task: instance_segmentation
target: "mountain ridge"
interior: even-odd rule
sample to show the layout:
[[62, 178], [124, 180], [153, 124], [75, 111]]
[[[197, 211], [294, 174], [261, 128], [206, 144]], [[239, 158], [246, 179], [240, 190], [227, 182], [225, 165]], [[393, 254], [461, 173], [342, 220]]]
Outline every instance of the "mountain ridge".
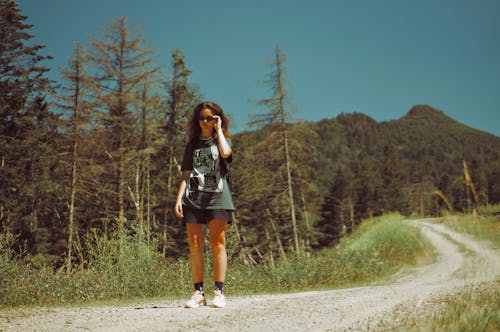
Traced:
[[445, 113], [445, 112], [432, 107], [428, 105], [415, 105], [408, 111], [406, 115], [396, 121], [400, 120], [403, 121], [433, 121], [439, 124], [440, 122], [447, 126], [454, 126], [457, 128], [461, 128], [469, 131], [472, 133], [482, 133], [491, 135], [498, 138], [499, 137], [489, 132], [474, 128], [453, 118]]
[[[463, 161], [470, 165], [469, 171], [482, 198], [482, 203], [487, 204], [500, 202], [500, 138], [490, 133], [473, 128], [459, 122], [429, 105], [415, 105], [402, 117], [396, 120], [378, 122], [363, 113], [342, 113], [334, 118], [311, 122], [289, 124], [288, 129], [289, 144], [294, 147], [290, 151], [296, 174], [312, 174], [310, 181], [317, 189], [320, 200], [325, 197], [340, 174], [345, 178], [350, 190], [360, 181], [357, 196], [362, 186], [366, 187], [363, 200], [371, 214], [390, 210], [409, 214], [414, 213], [417, 205], [416, 190], [426, 193], [427, 207], [434, 215], [442, 206], [430, 196], [433, 191], [440, 190], [454, 205], [457, 210], [466, 210], [467, 200], [463, 182]], [[272, 145], [276, 151], [279, 144], [277, 136], [268, 135], [275, 130], [270, 127], [250, 132], [236, 134], [234, 138], [236, 161], [234, 168], [255, 166], [238, 160], [240, 154], [259, 155], [266, 151], [268, 160], [272, 157], [277, 163], [279, 158], [274, 151], [267, 151]], [[264, 141], [268, 148], [261, 147], [255, 152], [253, 146], [261, 145]], [[300, 149], [307, 149], [307, 154], [302, 153]], [[267, 161], [262, 167], [270, 167]], [[263, 169], [257, 173], [267, 172]]]

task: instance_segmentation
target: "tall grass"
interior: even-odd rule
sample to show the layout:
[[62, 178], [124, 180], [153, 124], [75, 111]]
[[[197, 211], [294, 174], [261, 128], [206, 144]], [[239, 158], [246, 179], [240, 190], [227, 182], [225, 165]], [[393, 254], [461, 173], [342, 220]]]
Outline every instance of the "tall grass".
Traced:
[[480, 206], [478, 207], [477, 212], [480, 214], [493, 214], [500, 215], [500, 204], [488, 204], [490, 205]]
[[442, 330], [444, 326], [449, 331], [477, 332], [500, 331], [500, 291], [499, 282], [476, 286], [472, 286], [457, 294], [455, 294], [446, 300], [446, 304], [442, 309], [435, 312], [425, 320], [430, 330], [435, 331]]
[[[86, 266], [68, 273], [56, 273], [51, 267], [34, 267], [15, 257], [10, 249], [7, 236], [0, 238], [0, 306], [39, 305], [56, 305], [104, 302], [115, 300], [134, 300], [142, 298], [178, 298], [188, 296], [192, 288], [189, 264], [186, 259], [166, 261], [157, 253], [155, 244], [148, 244], [132, 236], [112, 237], [91, 233], [86, 240], [88, 260]], [[396, 271], [403, 266], [416, 264], [423, 257], [428, 261], [432, 256], [431, 251], [417, 229], [402, 222], [402, 216], [390, 215], [366, 222], [349, 238], [336, 247], [322, 251], [279, 259], [275, 264], [247, 265], [238, 260], [230, 262], [226, 282], [226, 294], [234, 295], [281, 292], [333, 288], [371, 283]], [[207, 259], [205, 284], [208, 290], [212, 281], [211, 263], [209, 255]]]
[[237, 293], [263, 293], [317, 289], [336, 288], [371, 283], [387, 276], [405, 266], [431, 261], [434, 256], [433, 250], [423, 238], [418, 229], [407, 225], [402, 222], [403, 218], [399, 215], [394, 214], [367, 221], [348, 239], [335, 248], [320, 251], [309, 256], [302, 255], [280, 260], [274, 268], [265, 264], [255, 267], [240, 265], [231, 268], [229, 273], [228, 288]]
[[76, 269], [69, 273], [57, 272], [50, 266], [33, 266], [28, 260], [16, 258], [9, 248], [9, 236], [3, 235], [0, 239], [0, 307], [26, 305], [59, 305], [81, 303], [91, 303], [114, 300], [121, 300], [158, 297], [175, 297], [189, 292], [188, 282], [190, 278], [188, 261], [182, 260], [167, 262], [157, 253], [153, 245], [147, 245], [144, 241], [140, 241], [133, 237], [125, 236], [123, 238], [98, 235], [94, 233], [86, 239], [89, 257], [85, 268]]
[[494, 206], [485, 207], [479, 209], [479, 215], [470, 215], [472, 214], [453, 216], [449, 216], [442, 219], [447, 226], [460, 232], [469, 234], [478, 239], [482, 240], [486, 240], [490, 242], [494, 248], [500, 248], [500, 205], [496, 205]]

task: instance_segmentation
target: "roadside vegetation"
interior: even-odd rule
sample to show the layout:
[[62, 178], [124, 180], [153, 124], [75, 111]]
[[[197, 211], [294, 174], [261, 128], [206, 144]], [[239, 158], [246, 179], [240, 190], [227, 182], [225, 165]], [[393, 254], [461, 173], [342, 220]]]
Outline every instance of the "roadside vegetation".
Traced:
[[[69, 273], [41, 265], [27, 257], [19, 259], [10, 246], [14, 242], [11, 235], [0, 235], [0, 308], [27, 306], [94, 305], [156, 299], [183, 299], [190, 292], [191, 282], [189, 264], [186, 259], [166, 260], [157, 252], [155, 243], [148, 243], [129, 236], [124, 238], [120, 249], [119, 239], [95, 234], [85, 240], [91, 254], [85, 264]], [[340, 242], [336, 247], [299, 255], [281, 256], [272, 263], [265, 260], [260, 264], [246, 264], [240, 259], [231, 262], [227, 278], [227, 292], [230, 296], [339, 288], [380, 282], [403, 267], [430, 263], [435, 257], [433, 249], [424, 239], [418, 229], [403, 222], [403, 217], [397, 214], [390, 214], [363, 222], [353, 234]], [[496, 281], [467, 287], [459, 292], [435, 301], [433, 312], [414, 313], [386, 321], [387, 328], [399, 331], [417, 330], [440, 331], [496, 331], [500, 326], [500, 283]], [[448, 216], [441, 221], [458, 230], [489, 241], [499, 248], [499, 219], [494, 211], [488, 214]], [[210, 255], [206, 256], [207, 289], [211, 283]], [[399, 326], [392, 326], [396, 320]]]
[[[435, 310], [422, 314], [412, 314], [392, 320], [399, 322], [397, 327], [391, 326], [392, 323], [388, 323], [383, 330], [407, 331], [413, 330], [426, 331], [458, 331], [467, 332], [496, 331], [500, 330], [500, 279], [492, 282], [469, 286], [454, 294], [437, 300], [434, 304]], [[480, 240], [486, 240], [494, 248], [500, 248], [500, 205], [478, 208], [479, 215], [463, 215], [444, 217], [443, 221], [446, 225], [460, 232], [468, 234]]]
[[429, 319], [425, 319], [429, 324], [430, 330], [436, 331], [444, 328], [450, 331], [468, 331], [472, 332], [491, 331], [498, 331], [500, 328], [500, 285], [497, 281], [492, 283], [484, 284], [467, 288], [460, 293], [452, 296], [445, 301], [446, 305], [442, 309], [432, 314]]
[[[10, 246], [14, 242], [12, 236], [1, 235], [0, 240], [0, 307], [43, 305], [62, 305], [106, 303], [112, 301], [132, 301], [155, 298], [184, 298], [191, 290], [191, 279], [188, 261], [184, 259], [167, 261], [158, 254], [155, 243], [149, 243], [130, 236], [123, 236], [121, 250], [119, 237], [111, 238], [96, 233], [85, 240], [90, 254], [84, 265], [69, 272], [55, 271], [52, 267], [40, 265], [28, 256], [19, 260]], [[275, 260], [274, 264], [265, 261], [260, 264], [246, 264], [238, 259], [230, 263], [226, 284], [227, 294], [238, 295], [336, 288], [371, 283], [393, 273], [402, 267], [432, 260], [432, 251], [417, 229], [402, 222], [403, 216], [393, 214], [366, 221], [355, 232], [336, 247], [299, 255], [284, 256]], [[210, 255], [207, 255], [206, 274], [207, 289], [211, 284]]]
[[477, 214], [468, 214], [457, 216], [444, 217], [443, 221], [446, 225], [455, 230], [460, 232], [469, 234], [477, 239], [489, 241], [491, 246], [498, 249], [500, 248], [500, 204], [484, 206], [478, 208]]
[[443, 329], [449, 331], [477, 332], [498, 331], [500, 327], [500, 285], [497, 281], [491, 283], [468, 287], [461, 292], [442, 300], [444, 305], [427, 317], [411, 324], [416, 327], [418, 326], [423, 327], [427, 326], [424, 330], [435, 331], [442, 331]]
[[[458, 292], [438, 299], [434, 299], [431, 303], [424, 304], [423, 309], [417, 309], [409, 314], [405, 311], [396, 312], [377, 325], [376, 329], [384, 331], [427, 331], [431, 332], [438, 331], [484, 332], [496, 331], [500, 330], [500, 283], [497, 281], [467, 286]], [[432, 306], [433, 310], [431, 312], [426, 306]]]
[[263, 264], [256, 267], [241, 265], [229, 272], [230, 289], [239, 294], [252, 293], [266, 293], [320, 289], [329, 289], [371, 283], [375, 282], [393, 273], [402, 267], [424, 262], [430, 262], [433, 258], [433, 251], [417, 229], [402, 223], [403, 217], [396, 214], [392, 214], [366, 221], [349, 237], [345, 238], [338, 246], [313, 253], [281, 258], [274, 268], [268, 264]]

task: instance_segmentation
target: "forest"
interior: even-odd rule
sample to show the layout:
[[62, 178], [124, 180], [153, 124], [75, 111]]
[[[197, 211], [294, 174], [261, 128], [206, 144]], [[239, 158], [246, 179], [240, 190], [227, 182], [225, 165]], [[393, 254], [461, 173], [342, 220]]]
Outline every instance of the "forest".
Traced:
[[[180, 175], [180, 165], [187, 138], [183, 126], [194, 105], [203, 100], [202, 87], [190, 81], [189, 61], [178, 48], [170, 52], [170, 68], [158, 68], [153, 50], [147, 47], [146, 38], [133, 29], [126, 18], [111, 19], [107, 31], [87, 45], [77, 44], [66, 67], [61, 69], [58, 82], [47, 79], [49, 55], [43, 55], [44, 45], [31, 45], [30, 26], [13, 0], [0, 0], [0, 233], [14, 235], [13, 249], [22, 256], [28, 255], [39, 264], [70, 270], [76, 266], [84, 266], [89, 254], [86, 248], [87, 238], [94, 236], [132, 236], [155, 246], [164, 257], [171, 260], [186, 255], [188, 250], [184, 226], [172, 211]], [[286, 54], [276, 46], [266, 80], [271, 92], [256, 103], [262, 111], [249, 120], [249, 130], [233, 134], [232, 140], [234, 160], [230, 167], [231, 185], [237, 212], [231, 231], [231, 255], [253, 265], [298, 252], [307, 252], [333, 246], [350, 233], [365, 219], [396, 211], [406, 216], [437, 216], [448, 213], [473, 212], [478, 205], [500, 204], [500, 138], [458, 122], [429, 105], [415, 105], [400, 119], [380, 123], [361, 113], [344, 114], [317, 122], [295, 121], [288, 111]]]

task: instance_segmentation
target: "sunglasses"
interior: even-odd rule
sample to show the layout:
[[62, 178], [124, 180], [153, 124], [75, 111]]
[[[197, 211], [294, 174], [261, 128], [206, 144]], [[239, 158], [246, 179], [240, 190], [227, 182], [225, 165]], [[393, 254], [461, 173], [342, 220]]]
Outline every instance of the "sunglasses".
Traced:
[[198, 118], [199, 121], [205, 121], [205, 120], [209, 122], [213, 120], [213, 117], [211, 116], [201, 116], [201, 114]]

